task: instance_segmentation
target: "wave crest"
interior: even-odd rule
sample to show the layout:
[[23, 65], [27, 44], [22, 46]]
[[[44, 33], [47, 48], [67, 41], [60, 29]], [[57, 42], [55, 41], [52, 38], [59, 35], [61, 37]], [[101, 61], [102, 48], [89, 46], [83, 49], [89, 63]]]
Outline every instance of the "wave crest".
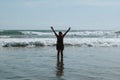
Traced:
[[[65, 46], [72, 46], [87, 47], [120, 47], [120, 39], [118, 38], [66, 38], [64, 41]], [[24, 39], [20, 39], [16, 38], [18, 39], [8, 38], [10, 39], [1, 39], [0, 41], [0, 45], [3, 47], [33, 47], [42, 46], [40, 47], [45, 46], [55, 46], [56, 42], [57, 41], [53, 38], [38, 38], [34, 39], [30, 38], [32, 39], [28, 39], [22, 38]]]

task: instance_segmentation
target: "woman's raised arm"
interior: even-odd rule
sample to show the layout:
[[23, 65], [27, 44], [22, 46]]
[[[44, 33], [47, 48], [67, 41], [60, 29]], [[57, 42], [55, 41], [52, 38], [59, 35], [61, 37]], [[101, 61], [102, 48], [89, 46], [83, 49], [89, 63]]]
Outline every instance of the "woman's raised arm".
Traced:
[[51, 28], [54, 33], [56, 37], [58, 36], [53, 27], [51, 25]]
[[70, 31], [71, 27], [67, 28], [69, 29], [62, 35], [64, 36]]

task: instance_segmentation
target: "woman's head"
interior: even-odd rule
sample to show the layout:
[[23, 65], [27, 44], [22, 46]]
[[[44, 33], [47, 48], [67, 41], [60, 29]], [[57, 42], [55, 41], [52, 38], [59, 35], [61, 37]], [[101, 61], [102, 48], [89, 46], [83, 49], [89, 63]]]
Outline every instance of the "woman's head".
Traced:
[[59, 32], [60, 37], [62, 34], [62, 32]]

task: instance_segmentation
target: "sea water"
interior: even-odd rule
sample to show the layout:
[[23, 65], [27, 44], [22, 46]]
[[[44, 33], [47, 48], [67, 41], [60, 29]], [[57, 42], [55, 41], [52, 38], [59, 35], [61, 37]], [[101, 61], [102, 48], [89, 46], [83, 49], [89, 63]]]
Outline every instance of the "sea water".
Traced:
[[[63, 60], [63, 64], [59, 65], [58, 64], [56, 55], [57, 52], [55, 48], [56, 43], [56, 39], [52, 31], [48, 30], [1, 30], [0, 33], [0, 80], [120, 80], [120, 62], [119, 58], [120, 54], [120, 40], [119, 31], [108, 31], [102, 30], [104, 31], [96, 30], [74, 30], [68, 33], [65, 38], [64, 41], [65, 47]], [[58, 29], [57, 32], [59, 31]], [[64, 30], [63, 33], [65, 32]]]
[[71, 47], [69, 46], [65, 47], [63, 60], [63, 64], [60, 66], [56, 65], [58, 64], [56, 55], [57, 51], [56, 52], [55, 47], [48, 46], [46, 47], [24, 47], [26, 48], [20, 47], [15, 47], [1, 48], [0, 51], [0, 79], [3, 80], [120, 80], [120, 62], [119, 58], [120, 54], [120, 49], [115, 47], [85, 47]]

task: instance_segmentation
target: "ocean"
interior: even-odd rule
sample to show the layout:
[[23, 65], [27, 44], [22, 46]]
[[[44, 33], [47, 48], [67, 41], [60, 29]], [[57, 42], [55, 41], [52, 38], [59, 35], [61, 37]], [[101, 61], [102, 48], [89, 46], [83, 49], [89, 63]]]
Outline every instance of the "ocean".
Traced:
[[[64, 39], [65, 48], [63, 52], [64, 56], [63, 57], [63, 64], [58, 65], [57, 58], [57, 52], [55, 47], [56, 41], [56, 39], [54, 33], [50, 30], [0, 30], [0, 80], [120, 80], [120, 59], [119, 61], [120, 55], [120, 33], [119, 31], [105, 30], [72, 30], [68, 33]], [[63, 29], [62, 32], [66, 32]], [[59, 31], [58, 29], [57, 32]]]

